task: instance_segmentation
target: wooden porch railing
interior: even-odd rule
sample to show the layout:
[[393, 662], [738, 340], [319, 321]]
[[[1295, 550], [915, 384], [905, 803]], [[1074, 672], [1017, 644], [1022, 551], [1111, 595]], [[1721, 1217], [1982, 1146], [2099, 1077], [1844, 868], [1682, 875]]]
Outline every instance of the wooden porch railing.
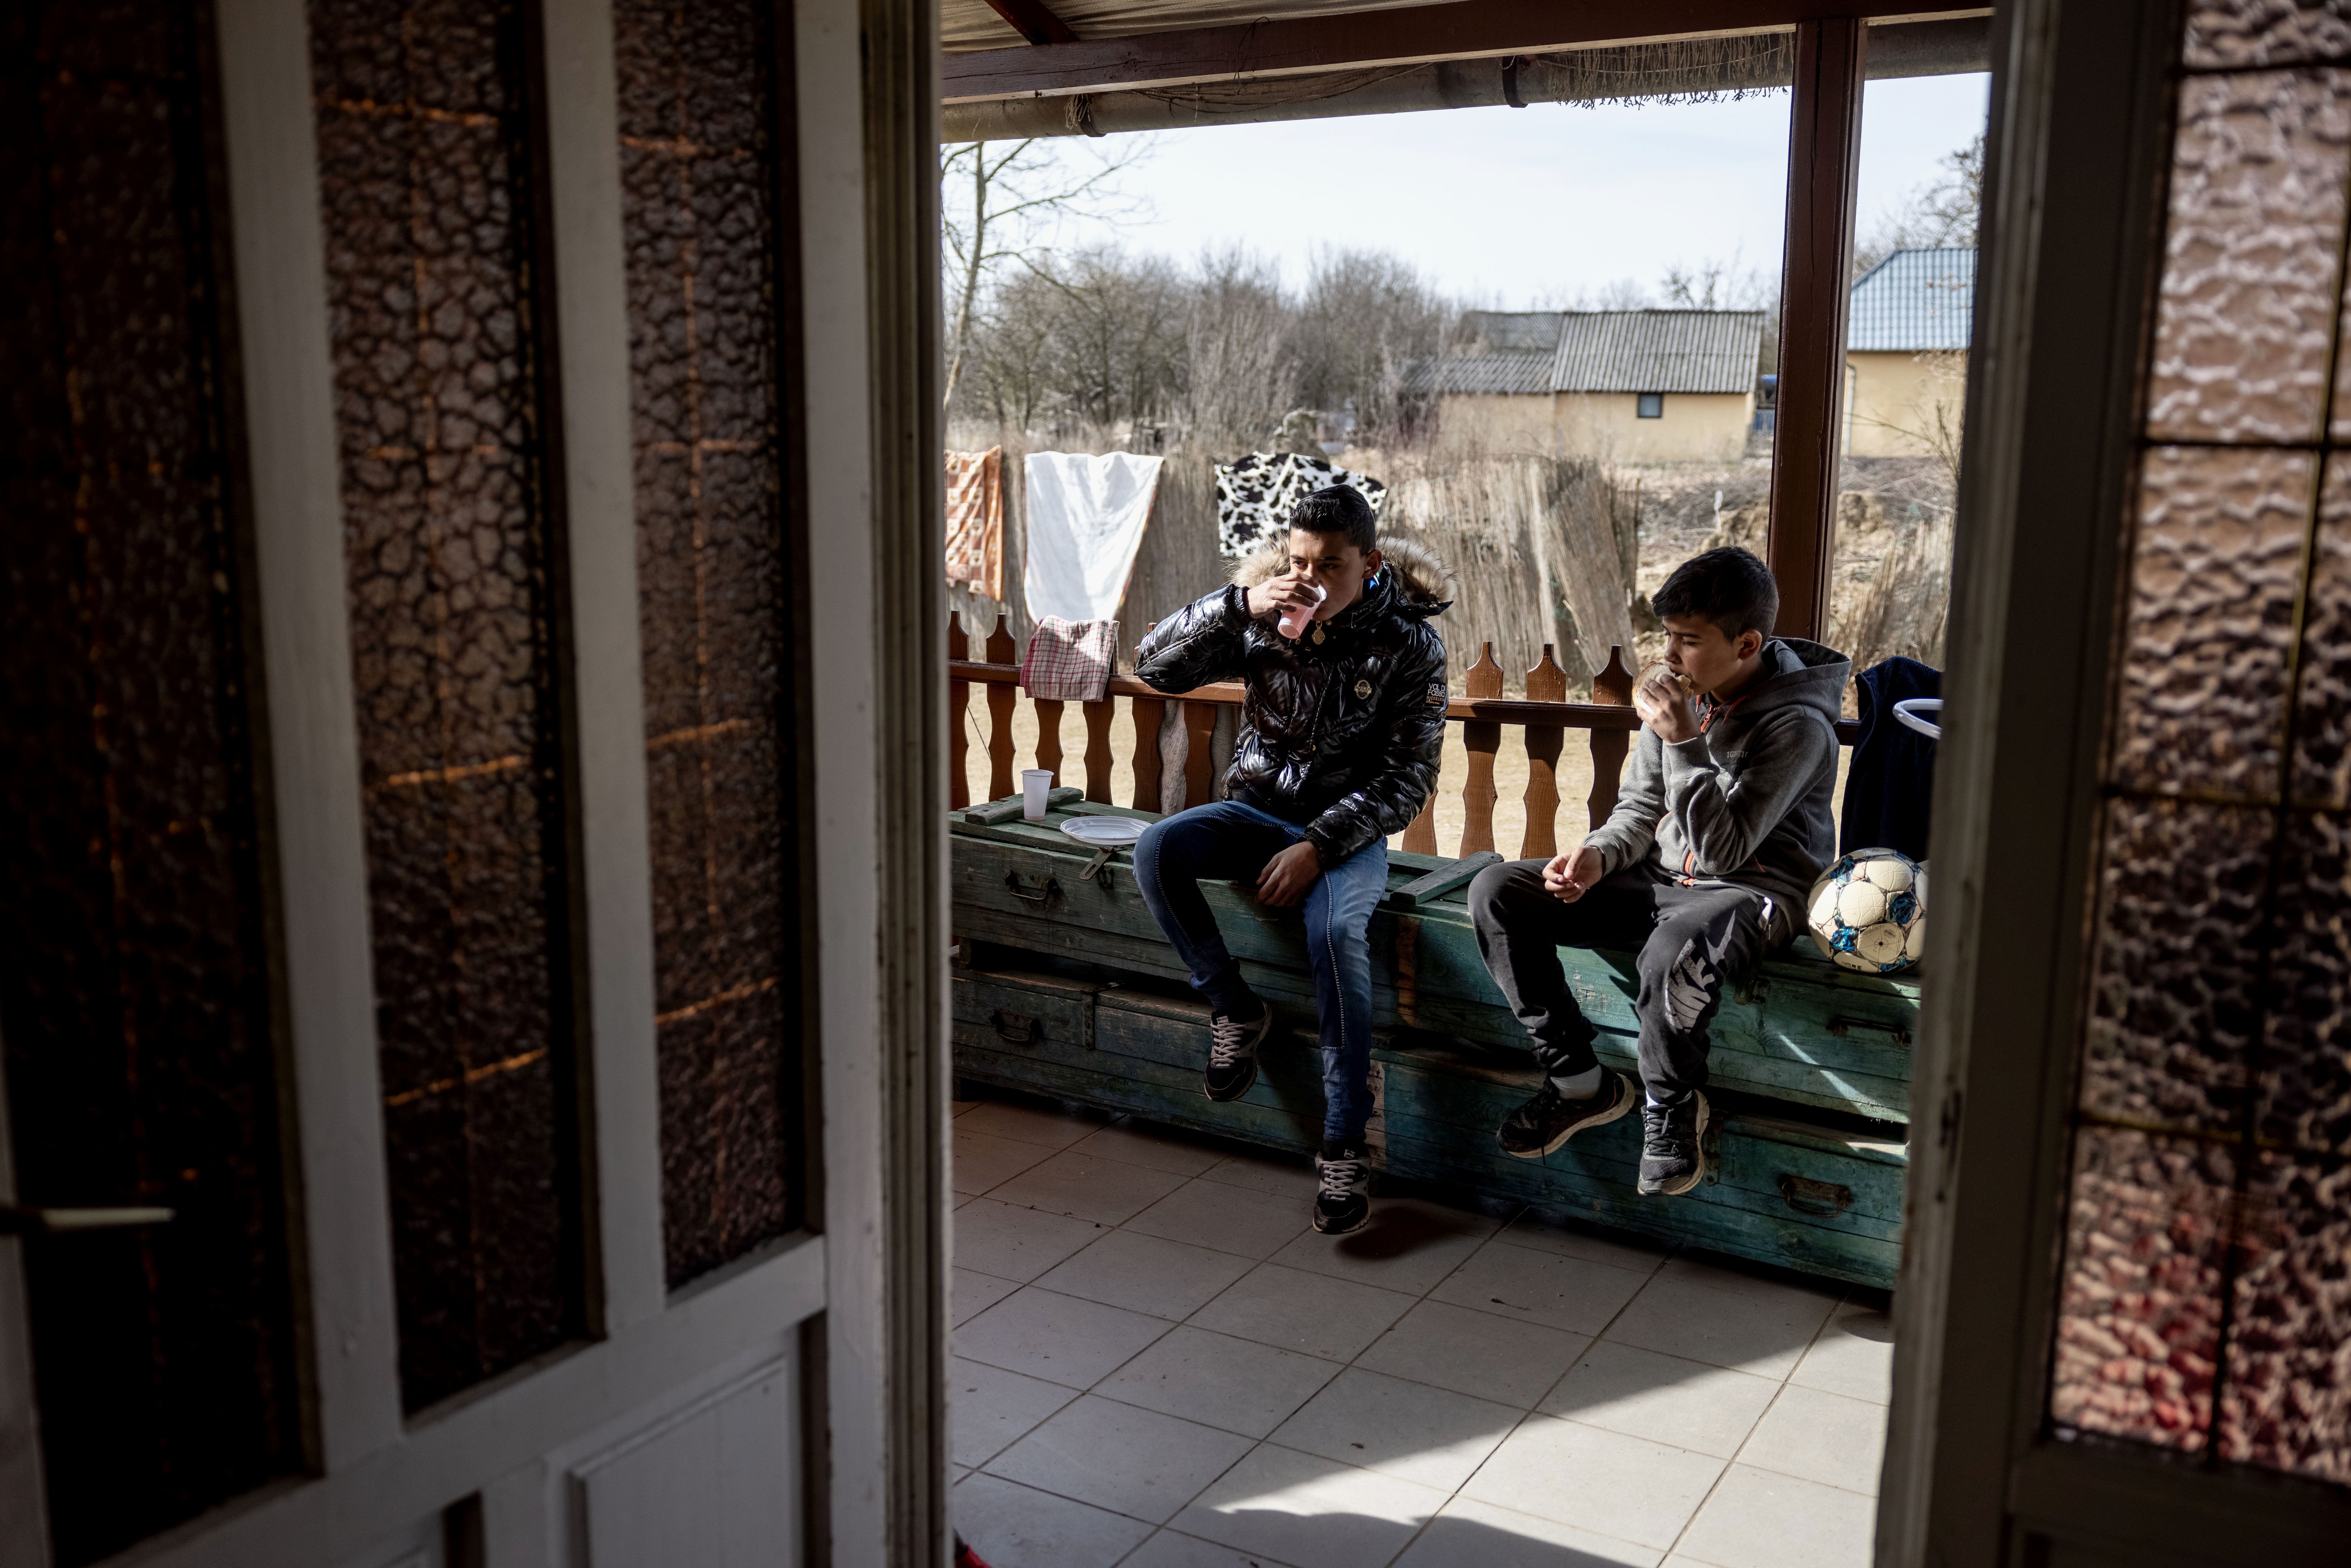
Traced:
[[[1528, 762], [1527, 820], [1518, 859], [1547, 858], [1558, 852], [1554, 819], [1561, 805], [1557, 771], [1568, 729], [1586, 731], [1593, 768], [1588, 820], [1596, 828], [1615, 807], [1622, 768], [1640, 721], [1631, 703], [1635, 677], [1618, 647], [1593, 681], [1590, 702], [1567, 701], [1567, 679], [1549, 643], [1526, 678], [1527, 700], [1502, 699], [1503, 674], [1488, 642], [1466, 675], [1467, 695], [1448, 702], [1447, 718], [1461, 725], [1468, 766], [1462, 798], [1465, 825], [1458, 856], [1498, 848], [1494, 841], [1495, 767], [1506, 727], [1520, 730]], [[1244, 695], [1239, 683], [1219, 683], [1180, 694], [1161, 693], [1131, 675], [1113, 675], [1105, 699], [1081, 704], [1086, 734], [1083, 790], [1085, 800], [1111, 805], [1116, 696], [1132, 698], [1133, 808], [1160, 811], [1163, 763], [1160, 737], [1168, 702], [1182, 702], [1187, 747], [1184, 767], [1186, 803], [1206, 802], [1213, 794], [1212, 737], [1218, 706], [1238, 706]], [[970, 803], [966, 779], [971, 741], [963, 720], [973, 685], [984, 685], [990, 719], [988, 797], [1001, 800], [1016, 792], [1015, 745], [1010, 723], [1019, 696], [1018, 647], [1001, 615], [976, 661], [960, 618], [952, 615], [947, 632], [950, 712], [956, 717], [950, 737], [950, 800], [958, 809]], [[1061, 701], [1032, 699], [1040, 728], [1034, 766], [1062, 775]], [[1403, 834], [1405, 850], [1438, 854], [1435, 796]], [[1840, 724], [1839, 739], [1851, 743], [1858, 726]]]

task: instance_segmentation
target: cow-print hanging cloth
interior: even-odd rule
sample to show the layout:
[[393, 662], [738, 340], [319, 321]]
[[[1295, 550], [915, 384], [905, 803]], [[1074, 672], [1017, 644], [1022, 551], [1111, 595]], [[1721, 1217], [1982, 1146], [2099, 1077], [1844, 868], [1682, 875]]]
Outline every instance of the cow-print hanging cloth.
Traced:
[[1220, 550], [1227, 557], [1246, 556], [1286, 530], [1290, 515], [1300, 501], [1318, 488], [1344, 484], [1360, 490], [1371, 503], [1375, 515], [1383, 508], [1386, 487], [1380, 480], [1338, 469], [1324, 458], [1288, 453], [1256, 453], [1216, 467]]

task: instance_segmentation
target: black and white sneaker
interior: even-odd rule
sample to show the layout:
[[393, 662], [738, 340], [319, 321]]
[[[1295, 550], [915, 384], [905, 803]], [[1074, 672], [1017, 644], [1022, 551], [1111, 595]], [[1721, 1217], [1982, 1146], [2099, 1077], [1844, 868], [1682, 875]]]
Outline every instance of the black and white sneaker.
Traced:
[[1677, 1105], [1663, 1108], [1644, 1103], [1644, 1144], [1639, 1164], [1638, 1190], [1644, 1196], [1677, 1196], [1687, 1192], [1705, 1178], [1704, 1142], [1711, 1113], [1704, 1093], [1694, 1091]]
[[1326, 1145], [1315, 1160], [1320, 1186], [1312, 1223], [1318, 1232], [1332, 1235], [1346, 1234], [1363, 1226], [1368, 1216], [1371, 1173], [1364, 1146], [1359, 1144]]
[[1208, 1062], [1204, 1074], [1204, 1092], [1211, 1101], [1228, 1102], [1238, 1099], [1253, 1086], [1257, 1074], [1257, 1049], [1270, 1031], [1274, 1016], [1271, 1009], [1261, 1004], [1258, 1018], [1241, 1022], [1220, 1011], [1212, 1014]]
[[1498, 1143], [1505, 1153], [1525, 1159], [1540, 1159], [1562, 1146], [1575, 1133], [1618, 1120], [1632, 1109], [1638, 1091], [1621, 1072], [1603, 1069], [1602, 1081], [1592, 1095], [1582, 1099], [1568, 1100], [1547, 1077], [1535, 1095], [1514, 1110], [1497, 1131]]

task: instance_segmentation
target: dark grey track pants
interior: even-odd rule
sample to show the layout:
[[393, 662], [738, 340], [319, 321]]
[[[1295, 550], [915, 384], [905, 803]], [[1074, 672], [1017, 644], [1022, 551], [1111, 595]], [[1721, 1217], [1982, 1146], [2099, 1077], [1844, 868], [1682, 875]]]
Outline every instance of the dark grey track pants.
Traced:
[[1753, 890], [1719, 885], [1685, 887], [1639, 864], [1601, 880], [1574, 903], [1563, 903], [1543, 888], [1543, 861], [1531, 860], [1489, 866], [1470, 885], [1468, 900], [1485, 964], [1533, 1042], [1534, 1055], [1547, 1075], [1564, 1077], [1597, 1065], [1593, 1045], [1596, 1031], [1569, 993], [1557, 946], [1638, 947], [1638, 1061], [1645, 1090], [1659, 1104], [1673, 1104], [1706, 1083], [1709, 1026], [1725, 990], [1760, 957], [1764, 943], [1765, 897]]

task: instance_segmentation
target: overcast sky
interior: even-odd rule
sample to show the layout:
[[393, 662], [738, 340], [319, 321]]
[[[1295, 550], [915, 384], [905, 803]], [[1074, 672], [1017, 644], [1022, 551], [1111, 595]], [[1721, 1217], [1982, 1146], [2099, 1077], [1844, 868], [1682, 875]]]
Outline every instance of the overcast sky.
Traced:
[[[1675, 106], [1580, 108], [1548, 104], [1196, 129], [1155, 135], [1145, 162], [1122, 182], [1148, 201], [1149, 210], [1117, 222], [1067, 225], [1062, 244], [1108, 238], [1189, 260], [1206, 247], [1241, 243], [1279, 259], [1294, 284], [1314, 246], [1393, 248], [1450, 294], [1498, 308], [1526, 308], [1565, 303], [1624, 278], [1652, 290], [1666, 267], [1738, 255], [1743, 267], [1774, 274], [1781, 260], [1789, 93], [1780, 90], [1732, 102]], [[1870, 82], [1866, 93], [1859, 204], [1862, 232], [1938, 172], [1938, 161], [1982, 130], [1989, 78], [1971, 75]]]

